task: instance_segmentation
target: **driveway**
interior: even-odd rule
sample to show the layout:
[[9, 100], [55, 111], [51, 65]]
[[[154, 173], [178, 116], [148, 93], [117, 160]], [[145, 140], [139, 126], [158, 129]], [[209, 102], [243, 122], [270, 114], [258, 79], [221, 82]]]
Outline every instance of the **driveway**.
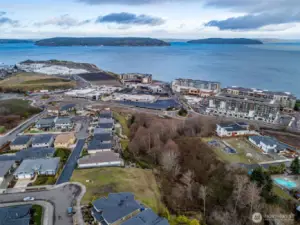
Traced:
[[80, 197], [81, 191], [81, 187], [75, 184], [66, 184], [54, 189], [42, 191], [33, 191], [24, 193], [24, 192], [19, 193], [7, 194], [0, 194], [0, 200], [1, 204], [17, 202], [22, 202], [25, 197], [29, 196], [34, 197], [36, 201], [45, 201], [49, 202], [53, 205], [54, 209], [53, 222], [54, 225], [73, 225], [73, 221], [72, 217], [67, 215], [67, 208], [76, 204], [76, 200], [79, 195]]
[[56, 183], [57, 184], [61, 184], [69, 181], [75, 168], [76, 168], [77, 162], [77, 160], [80, 156], [81, 152], [83, 149], [85, 143], [85, 139], [79, 139], [77, 142], [76, 146], [73, 150], [62, 172], [59, 178]]

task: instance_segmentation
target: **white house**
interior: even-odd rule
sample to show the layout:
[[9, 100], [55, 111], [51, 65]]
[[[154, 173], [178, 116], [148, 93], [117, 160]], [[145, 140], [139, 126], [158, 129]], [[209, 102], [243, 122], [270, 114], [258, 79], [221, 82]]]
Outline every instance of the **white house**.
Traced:
[[44, 134], [40, 135], [37, 135], [33, 137], [32, 142], [32, 147], [36, 148], [39, 147], [52, 147], [52, 146], [54, 142], [54, 136], [50, 134]]
[[216, 131], [217, 135], [220, 137], [231, 137], [242, 136], [247, 135], [254, 134], [257, 132], [249, 130], [249, 125], [245, 123], [224, 123], [222, 124], [217, 124]]
[[281, 148], [281, 143], [279, 142], [274, 138], [267, 136], [250, 136], [248, 139], [251, 143], [255, 145], [259, 148], [263, 150], [265, 154], [266, 153], [277, 152], [284, 149]]
[[68, 129], [68, 130], [73, 128], [73, 123], [71, 118], [69, 117], [58, 117], [56, 121], [55, 122], [55, 128], [58, 129]]

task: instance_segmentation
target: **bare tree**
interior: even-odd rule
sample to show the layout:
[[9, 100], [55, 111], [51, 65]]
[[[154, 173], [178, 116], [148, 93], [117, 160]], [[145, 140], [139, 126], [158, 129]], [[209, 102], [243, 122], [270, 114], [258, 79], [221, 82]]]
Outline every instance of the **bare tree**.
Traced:
[[186, 186], [187, 195], [190, 200], [192, 200], [192, 187], [194, 179], [194, 172], [190, 170], [188, 170], [188, 171], [184, 173], [181, 179], [181, 180]]
[[199, 198], [203, 200], [203, 215], [204, 219], [206, 215], [206, 198], [208, 194], [207, 187], [208, 186], [200, 185], [199, 192]]
[[235, 201], [234, 212], [236, 212], [236, 210], [238, 203], [239, 203], [241, 194], [245, 187], [245, 186], [249, 181], [249, 180], [246, 176], [242, 175], [237, 175], [235, 178], [235, 188], [234, 192], [236, 196], [235, 197]]
[[247, 192], [248, 192], [250, 196], [249, 195], [250, 205], [250, 219], [253, 213], [253, 206], [257, 205], [260, 199], [260, 195], [261, 189], [257, 187], [258, 186], [254, 183], [252, 182], [248, 185], [248, 189]]
[[171, 150], [165, 150], [167, 151], [163, 151], [160, 158], [160, 163], [161, 165], [165, 171], [170, 172], [173, 168], [173, 167], [177, 165], [178, 161], [178, 157], [179, 155], [177, 151]]

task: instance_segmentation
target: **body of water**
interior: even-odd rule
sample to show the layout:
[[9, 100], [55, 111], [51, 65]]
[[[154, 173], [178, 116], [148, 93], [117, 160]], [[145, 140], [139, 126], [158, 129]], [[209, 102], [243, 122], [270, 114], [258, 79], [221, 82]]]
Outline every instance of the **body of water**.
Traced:
[[0, 64], [12, 64], [29, 59], [36, 60], [44, 60], [53, 59], [92, 63], [103, 69], [118, 73], [132, 72], [149, 73], [154, 74], [154, 79], [166, 81], [171, 81], [177, 78], [185, 78], [209, 80], [221, 82], [222, 87], [229, 86], [242, 86], [252, 88], [259, 88], [267, 90], [284, 91], [291, 92], [300, 98], [300, 47], [299, 43], [293, 43], [269, 44], [253, 46], [233, 45], [195, 45], [184, 43], [172, 43], [172, 46], [160, 47], [48, 47], [36, 46], [33, 44], [0, 44]]

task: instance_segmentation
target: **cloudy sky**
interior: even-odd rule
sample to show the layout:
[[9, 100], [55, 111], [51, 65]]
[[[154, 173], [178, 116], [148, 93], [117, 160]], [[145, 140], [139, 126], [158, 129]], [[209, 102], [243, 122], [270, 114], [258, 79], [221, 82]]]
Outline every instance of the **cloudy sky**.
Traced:
[[58, 36], [137, 36], [163, 38], [184, 38], [189, 39], [213, 37], [240, 37], [300, 39], [300, 0], [25, 0], [0, 0], [0, 38], [42, 38]]

